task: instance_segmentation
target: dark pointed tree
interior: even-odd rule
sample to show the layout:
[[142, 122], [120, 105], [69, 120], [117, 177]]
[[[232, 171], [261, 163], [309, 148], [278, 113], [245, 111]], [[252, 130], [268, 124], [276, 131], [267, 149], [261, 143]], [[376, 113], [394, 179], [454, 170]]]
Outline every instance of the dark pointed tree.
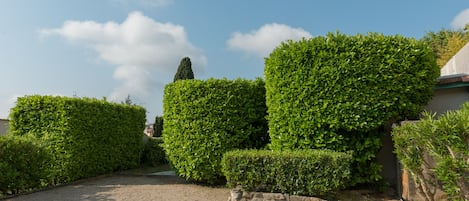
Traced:
[[194, 75], [191, 66], [191, 62], [189, 57], [184, 57], [181, 61], [177, 70], [176, 74], [175, 74], [173, 82], [178, 81], [176, 80], [194, 79]]
[[154, 132], [153, 137], [160, 137], [162, 136], [163, 126], [163, 116], [156, 116], [155, 120], [154, 127], [153, 126]]
[[126, 98], [124, 103], [128, 105], [132, 105], [133, 103], [131, 99], [130, 94], [128, 94], [128, 96]]

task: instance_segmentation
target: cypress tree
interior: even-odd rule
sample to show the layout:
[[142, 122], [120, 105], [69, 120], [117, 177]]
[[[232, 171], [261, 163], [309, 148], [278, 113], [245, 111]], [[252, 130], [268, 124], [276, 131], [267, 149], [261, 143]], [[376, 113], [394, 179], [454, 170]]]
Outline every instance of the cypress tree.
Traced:
[[161, 137], [163, 129], [163, 116], [156, 116], [154, 125], [153, 129], [154, 127], [154, 132], [153, 137]]
[[194, 79], [194, 75], [191, 66], [191, 62], [189, 57], [184, 57], [181, 61], [177, 70], [176, 74], [175, 74], [173, 82], [176, 82], [177, 80]]

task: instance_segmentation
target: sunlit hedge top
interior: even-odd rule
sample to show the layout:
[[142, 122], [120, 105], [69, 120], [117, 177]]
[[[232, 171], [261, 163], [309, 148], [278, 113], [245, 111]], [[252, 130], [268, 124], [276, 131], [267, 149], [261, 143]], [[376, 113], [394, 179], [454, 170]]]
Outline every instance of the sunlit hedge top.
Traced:
[[290, 41], [284, 43], [275, 49], [265, 61], [266, 96], [269, 116], [269, 131], [273, 136], [283, 133], [309, 133], [315, 130], [370, 130], [380, 126], [390, 119], [416, 115], [431, 98], [434, 85], [439, 74], [439, 69], [435, 62], [435, 58], [431, 49], [421, 42], [414, 39], [400, 36], [386, 36], [374, 33], [363, 35], [349, 36], [338, 33], [331, 33], [326, 36], [321, 36], [296, 42]]

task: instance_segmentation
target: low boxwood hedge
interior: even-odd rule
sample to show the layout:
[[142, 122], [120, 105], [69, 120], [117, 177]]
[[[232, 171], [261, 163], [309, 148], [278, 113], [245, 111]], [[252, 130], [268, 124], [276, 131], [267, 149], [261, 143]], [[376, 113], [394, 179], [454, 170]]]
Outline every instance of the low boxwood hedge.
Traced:
[[287, 193], [291, 194], [313, 196], [324, 195], [344, 188], [346, 183], [350, 178], [350, 166], [352, 159], [352, 155], [348, 153], [337, 152], [328, 150], [308, 150], [286, 151], [281, 152], [277, 151], [261, 150], [236, 150], [225, 153], [222, 162], [222, 170], [227, 180], [227, 186], [232, 187], [241, 186], [244, 190], [253, 191]]

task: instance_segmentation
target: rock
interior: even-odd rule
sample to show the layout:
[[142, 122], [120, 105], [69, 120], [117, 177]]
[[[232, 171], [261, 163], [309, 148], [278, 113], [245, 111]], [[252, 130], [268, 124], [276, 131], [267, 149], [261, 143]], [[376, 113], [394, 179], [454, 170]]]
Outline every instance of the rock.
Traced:
[[328, 201], [326, 200], [314, 197], [308, 197], [304, 196], [292, 195], [279, 193], [275, 193], [253, 192], [248, 192], [244, 191], [240, 188], [236, 188], [231, 191], [231, 197], [229, 197], [228, 201]]
[[284, 194], [278, 193], [264, 193], [263, 195], [264, 201], [287, 201], [287, 199]]
[[231, 196], [228, 201], [241, 201], [243, 195], [243, 191], [240, 189], [234, 189], [230, 192]]
[[302, 196], [292, 195], [288, 198], [290, 198], [289, 201], [328, 201], [326, 200], [314, 197], [308, 197]]

